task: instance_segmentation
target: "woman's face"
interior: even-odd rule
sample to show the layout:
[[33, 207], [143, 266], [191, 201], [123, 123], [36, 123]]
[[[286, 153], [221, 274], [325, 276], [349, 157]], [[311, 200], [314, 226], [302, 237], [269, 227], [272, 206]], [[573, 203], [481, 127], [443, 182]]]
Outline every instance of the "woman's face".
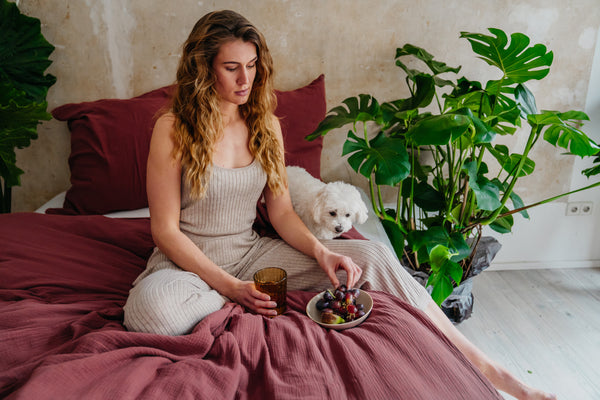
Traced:
[[257, 54], [255, 44], [238, 39], [227, 43], [221, 46], [217, 55], [213, 61], [213, 69], [217, 78], [216, 87], [218, 94], [223, 101], [237, 105], [247, 103], [256, 74]]

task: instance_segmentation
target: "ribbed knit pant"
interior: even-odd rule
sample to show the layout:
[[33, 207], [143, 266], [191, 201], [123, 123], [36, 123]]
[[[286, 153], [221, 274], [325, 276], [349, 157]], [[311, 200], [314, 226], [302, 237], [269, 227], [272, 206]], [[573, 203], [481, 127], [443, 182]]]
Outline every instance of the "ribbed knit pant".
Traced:
[[[168, 261], [136, 282], [124, 307], [124, 323], [128, 330], [169, 335], [182, 335], [190, 332], [196, 324], [209, 314], [222, 308], [227, 299], [211, 288], [194, 273], [184, 271]], [[335, 252], [349, 256], [364, 270], [356, 286], [390, 293], [418, 308], [422, 309], [432, 300], [427, 291], [407, 273], [387, 246], [375, 241], [338, 239], [322, 241], [328, 248]], [[314, 259], [303, 254], [281, 240], [264, 237], [259, 239], [239, 263], [222, 267], [229, 273], [244, 281], [252, 281], [254, 272], [265, 267], [281, 267], [287, 271], [288, 290], [321, 291], [332, 286], [330, 280]], [[345, 282], [345, 271], [338, 271], [340, 282]]]

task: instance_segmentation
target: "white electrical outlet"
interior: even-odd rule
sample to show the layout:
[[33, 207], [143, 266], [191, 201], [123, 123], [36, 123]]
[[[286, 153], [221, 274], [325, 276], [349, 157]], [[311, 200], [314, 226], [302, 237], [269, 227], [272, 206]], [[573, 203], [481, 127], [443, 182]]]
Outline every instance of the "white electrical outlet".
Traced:
[[566, 209], [566, 216], [587, 216], [592, 215], [593, 207], [593, 202], [582, 201], [584, 202], [568, 202]]
[[582, 202], [581, 204], [580, 211], [580, 215], [592, 215], [593, 207], [593, 202]]
[[569, 216], [579, 215], [581, 207], [581, 204], [578, 202], [570, 202], [568, 203], [567, 204], [566, 211], [566, 215]]

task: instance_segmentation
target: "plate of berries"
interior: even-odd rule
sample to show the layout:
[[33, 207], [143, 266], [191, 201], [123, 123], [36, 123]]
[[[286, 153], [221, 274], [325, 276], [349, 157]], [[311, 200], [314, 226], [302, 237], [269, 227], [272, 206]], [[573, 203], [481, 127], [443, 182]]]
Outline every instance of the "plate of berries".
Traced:
[[340, 285], [338, 288], [325, 290], [312, 298], [308, 303], [306, 307], [306, 313], [315, 322], [324, 327], [336, 330], [341, 330], [357, 326], [365, 320], [371, 312], [373, 305], [373, 301], [370, 295], [366, 292], [356, 288], [348, 288], [344, 285]]

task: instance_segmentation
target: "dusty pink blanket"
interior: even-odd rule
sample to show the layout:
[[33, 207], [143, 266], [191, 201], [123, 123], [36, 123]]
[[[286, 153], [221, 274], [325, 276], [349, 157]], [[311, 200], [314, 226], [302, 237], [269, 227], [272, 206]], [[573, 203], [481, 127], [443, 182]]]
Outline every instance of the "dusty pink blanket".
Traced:
[[127, 332], [122, 325], [122, 308], [132, 281], [142, 270], [153, 246], [147, 220], [111, 219], [99, 216], [65, 216], [22, 213], [0, 216], [0, 398], [19, 399], [358, 399], [502, 399], [491, 385], [421, 313], [393, 296], [373, 291], [374, 311], [361, 326], [343, 331], [334, 331], [321, 328], [306, 316], [304, 310], [313, 293], [290, 292], [288, 312], [271, 320], [248, 312], [238, 305], [230, 303], [198, 324], [190, 335], [175, 337]]

